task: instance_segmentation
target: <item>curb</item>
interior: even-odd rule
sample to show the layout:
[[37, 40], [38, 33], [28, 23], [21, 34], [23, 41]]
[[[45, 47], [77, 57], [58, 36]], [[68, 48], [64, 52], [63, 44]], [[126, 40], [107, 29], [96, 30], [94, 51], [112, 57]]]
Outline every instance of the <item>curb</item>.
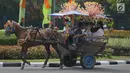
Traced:
[[[118, 60], [114, 60], [116, 61], [97, 61], [95, 65], [119, 65], [126, 64], [130, 64], [130, 61]], [[0, 67], [21, 67], [22, 63], [23, 62], [13, 62], [15, 63], [7, 62], [0, 62]], [[25, 67], [42, 67], [44, 63], [45, 62], [31, 62], [31, 65], [30, 66], [26, 64], [25, 63]], [[47, 64], [47, 67], [60, 67], [60, 63], [58, 62], [51, 62]], [[77, 62], [75, 66], [81, 66], [80, 63], [81, 62]]]

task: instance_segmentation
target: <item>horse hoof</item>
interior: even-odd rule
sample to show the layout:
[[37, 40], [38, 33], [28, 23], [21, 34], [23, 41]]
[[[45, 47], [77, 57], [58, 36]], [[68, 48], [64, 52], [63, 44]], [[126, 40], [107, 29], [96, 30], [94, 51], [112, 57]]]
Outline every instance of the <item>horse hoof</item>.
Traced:
[[60, 66], [60, 69], [63, 69], [63, 66]]
[[42, 68], [45, 68], [46, 66], [47, 65], [43, 65]]
[[25, 68], [23, 67], [22, 66], [20, 70], [23, 70]]

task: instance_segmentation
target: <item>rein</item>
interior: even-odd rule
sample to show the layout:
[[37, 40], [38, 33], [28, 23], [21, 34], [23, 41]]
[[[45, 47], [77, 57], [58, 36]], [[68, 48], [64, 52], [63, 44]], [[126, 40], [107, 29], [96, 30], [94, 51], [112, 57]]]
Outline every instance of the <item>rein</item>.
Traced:
[[[39, 34], [42, 39], [40, 40], [44, 41], [48, 40], [47, 39], [43, 37], [39, 31], [39, 28], [33, 28], [33, 27], [29, 29], [28, 28], [25, 39], [24, 40], [25, 42], [23, 44], [26, 42], [28, 41], [26, 40], [33, 40], [31, 41], [35, 42], [37, 34], [38, 32]], [[33, 34], [34, 36], [35, 37], [31, 38], [31, 32], [35, 31], [35, 30], [37, 31]]]
[[14, 22], [12, 22], [12, 26], [13, 24], [12, 28], [11, 26], [7, 26], [6, 29], [6, 30], [10, 30], [12, 33], [15, 32]]
[[15, 32], [14, 21], [12, 21], [12, 25], [13, 25], [11, 28], [12, 32]]

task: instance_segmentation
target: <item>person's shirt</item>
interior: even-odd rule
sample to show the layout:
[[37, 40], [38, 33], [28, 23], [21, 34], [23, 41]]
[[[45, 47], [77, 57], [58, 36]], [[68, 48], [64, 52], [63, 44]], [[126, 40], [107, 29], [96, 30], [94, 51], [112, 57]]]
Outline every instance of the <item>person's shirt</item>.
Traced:
[[92, 35], [95, 36], [104, 36], [104, 30], [100, 28], [99, 30], [98, 28], [98, 31], [93, 33]]
[[82, 30], [81, 29], [77, 29], [74, 34], [78, 35], [81, 34], [82, 34]]
[[87, 36], [91, 36], [91, 31], [89, 30], [84, 29], [82, 32], [82, 34], [85, 34]]
[[66, 31], [66, 27], [64, 27], [63, 29], [64, 33]]

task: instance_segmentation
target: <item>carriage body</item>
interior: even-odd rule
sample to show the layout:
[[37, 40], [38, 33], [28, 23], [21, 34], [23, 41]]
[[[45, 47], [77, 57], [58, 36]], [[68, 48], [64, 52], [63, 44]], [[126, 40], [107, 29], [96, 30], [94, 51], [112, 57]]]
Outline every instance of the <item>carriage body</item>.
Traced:
[[82, 43], [80, 44], [82, 45], [80, 45], [76, 47], [75, 47], [71, 45], [69, 45], [69, 49], [67, 53], [69, 52], [69, 54], [64, 57], [64, 65], [68, 67], [75, 66], [77, 59], [77, 57], [80, 57], [80, 63], [83, 68], [88, 69], [92, 69], [95, 65], [96, 61], [95, 57], [99, 54], [103, 54], [103, 52], [105, 49], [105, 47], [108, 41], [108, 37], [103, 36], [101, 37], [97, 37], [89, 36], [85, 38], [90, 40], [86, 40], [86, 42]]
[[103, 36], [99, 37], [95, 37], [91, 36], [90, 37], [86, 37], [86, 39], [89, 39], [85, 41], [87, 42], [83, 43], [82, 44], [82, 45], [77, 48], [78, 53], [79, 51], [79, 56], [81, 52], [81, 54], [85, 53], [89, 53], [95, 56], [99, 53], [103, 52], [104, 49], [106, 44], [108, 41], [108, 37]]

